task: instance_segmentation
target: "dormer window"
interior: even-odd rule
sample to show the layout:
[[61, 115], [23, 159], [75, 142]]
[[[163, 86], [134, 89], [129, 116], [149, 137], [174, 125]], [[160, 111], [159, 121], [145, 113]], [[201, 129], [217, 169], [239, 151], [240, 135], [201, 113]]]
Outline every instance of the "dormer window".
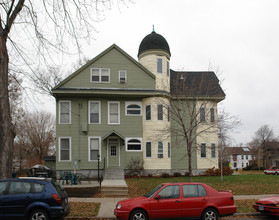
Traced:
[[91, 68], [91, 82], [94, 83], [109, 83], [110, 81], [110, 69], [106, 68]]
[[126, 83], [127, 81], [127, 71], [125, 70], [120, 70], [119, 73], [119, 83]]

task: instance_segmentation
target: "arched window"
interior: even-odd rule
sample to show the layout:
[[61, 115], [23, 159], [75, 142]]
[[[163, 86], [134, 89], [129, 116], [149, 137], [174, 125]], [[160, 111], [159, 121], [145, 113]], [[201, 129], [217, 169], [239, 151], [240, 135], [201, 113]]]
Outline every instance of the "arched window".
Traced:
[[141, 111], [142, 113], [142, 103], [140, 102], [126, 102], [126, 115], [129, 116], [138, 116], [142, 114]]
[[142, 149], [142, 139], [140, 138], [127, 138], [126, 141], [126, 150], [129, 151], [141, 151]]

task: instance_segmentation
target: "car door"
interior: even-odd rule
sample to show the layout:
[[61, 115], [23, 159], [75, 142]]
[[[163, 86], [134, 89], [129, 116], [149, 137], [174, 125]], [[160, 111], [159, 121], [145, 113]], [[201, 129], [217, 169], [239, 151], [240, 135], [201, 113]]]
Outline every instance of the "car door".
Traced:
[[205, 206], [206, 206], [207, 200], [207, 194], [205, 190], [202, 185], [192, 184], [186, 184], [182, 186], [183, 190], [183, 196], [181, 202], [181, 213], [182, 217], [200, 217]]
[[8, 183], [8, 181], [1, 181], [0, 183], [0, 219], [2, 219], [1, 216], [5, 215], [4, 214], [4, 210], [3, 205], [5, 200], [5, 196]]
[[31, 191], [31, 184], [30, 182], [18, 181], [11, 181], [9, 188], [5, 197], [5, 203], [3, 204], [4, 212], [6, 216], [23, 216], [25, 213], [26, 208], [29, 206], [32, 201], [33, 197], [33, 193]]
[[180, 208], [181, 210], [180, 197], [180, 186], [178, 185], [169, 185], [165, 187], [164, 187], [160, 192], [151, 199], [150, 204], [150, 213], [149, 211], [150, 218], [161, 218], [159, 219], [168, 218], [177, 218], [181, 217], [181, 213]]

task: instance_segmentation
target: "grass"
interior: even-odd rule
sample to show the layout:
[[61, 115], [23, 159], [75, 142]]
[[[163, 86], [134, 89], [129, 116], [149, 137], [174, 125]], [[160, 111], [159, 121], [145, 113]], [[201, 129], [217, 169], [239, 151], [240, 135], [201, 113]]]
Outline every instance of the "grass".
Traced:
[[71, 210], [69, 216], [72, 217], [78, 217], [89, 218], [95, 216], [97, 216], [98, 213], [100, 208], [100, 203], [94, 203], [86, 202], [88, 203], [82, 202], [71, 202]]

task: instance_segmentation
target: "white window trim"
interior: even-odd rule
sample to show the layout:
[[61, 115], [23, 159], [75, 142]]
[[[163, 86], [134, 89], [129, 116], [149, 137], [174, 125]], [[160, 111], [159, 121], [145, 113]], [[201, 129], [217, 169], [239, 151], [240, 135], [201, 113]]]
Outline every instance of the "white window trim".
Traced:
[[[59, 124], [71, 124], [71, 101], [67, 100], [60, 100], [59, 103]], [[68, 102], [69, 104], [69, 123], [62, 123], [61, 120], [61, 102]]]
[[[142, 102], [138, 101], [132, 102], [134, 101], [126, 101], [125, 104], [125, 116], [142, 116]], [[127, 107], [132, 104], [139, 105], [140, 107], [140, 114], [128, 114], [128, 110]]]
[[[204, 158], [202, 159], [207, 158], [208, 152], [207, 151], [207, 147], [206, 143], [201, 143], [200, 144], [200, 158]], [[201, 155], [202, 151], [201, 153], [201, 146], [204, 144], [205, 146], [205, 155], [206, 153], [205, 157], [202, 157]]]
[[[88, 102], [88, 124], [101, 124], [101, 101], [91, 100], [89, 101]], [[99, 123], [91, 123], [90, 120], [90, 112], [91, 102], [94, 102], [99, 103]]]
[[[150, 104], [146, 104], [145, 107], [145, 121], [152, 121], [152, 105]], [[149, 106], [150, 106], [150, 119], [147, 120], [146, 118], [147, 114], [146, 107]]]
[[[157, 144], [157, 158], [159, 159], [163, 159], [164, 157], [164, 143], [163, 141], [158, 141]], [[162, 154], [163, 156], [161, 157], [159, 157], [159, 143], [162, 143], [162, 150], [163, 150]]]
[[[163, 60], [162, 58], [157, 58], [156, 62], [157, 60], [156, 65], [157, 63], [156, 68], [157, 66], [156, 72], [159, 74], [163, 74]], [[162, 66], [161, 65], [162, 71], [162, 72], [158, 72], [158, 60], [161, 60], [161, 64]]]
[[[125, 139], [125, 144], [126, 152], [142, 152], [142, 147], [143, 149], [142, 144], [142, 138], [140, 137], [130, 137]], [[128, 150], [128, 144], [129, 140], [133, 140], [131, 139], [135, 139], [140, 141], [141, 146], [141, 150]]]
[[[127, 71], [125, 70], [119, 70], [119, 72], [118, 77], [119, 75], [119, 83], [126, 83], [127, 81]], [[125, 82], [121, 81], [120, 76], [121, 74], [120, 73], [123, 72], [125, 73], [125, 81], [123, 81]]]
[[91, 162], [95, 162], [99, 160], [90, 160], [90, 140], [93, 139], [98, 139], [99, 143], [99, 148], [100, 162], [101, 160], [101, 137], [97, 136], [89, 136], [88, 139], [88, 161]]
[[[110, 83], [110, 69], [108, 68], [91, 68], [90, 71], [90, 82], [92, 83]], [[108, 82], [104, 81], [104, 82], [101, 80], [101, 75], [102, 77], [101, 72], [102, 69], [104, 69], [108, 70], [108, 78], [109, 78]], [[99, 81], [93, 81], [92, 78], [93, 73], [92, 70], [96, 69], [94, 70], [98, 69], [99, 71]]]
[[[145, 144], [145, 154], [145, 158], [150, 159], [152, 158], [152, 142], [150, 141], [146, 141]], [[147, 152], [147, 145], [146, 144], [149, 143], [151, 144], [151, 156], [149, 157], [146, 156]]]
[[[72, 142], [71, 137], [59, 137], [58, 141], [59, 149], [59, 162], [67, 162], [72, 161], [72, 154], [71, 156], [72, 148]], [[61, 160], [61, 139], [69, 139], [69, 160]]]
[[[111, 125], [119, 125], [120, 123], [120, 102], [118, 101], [108, 101], [108, 124]], [[110, 120], [110, 104], [118, 104], [118, 123], [111, 123]]]
[[[216, 151], [217, 153], [216, 148], [216, 144], [215, 143], [211, 143], [210, 150], [211, 159], [212, 158], [217, 158], [216, 155]], [[213, 144], [215, 147], [215, 157], [212, 157], [212, 148]]]

